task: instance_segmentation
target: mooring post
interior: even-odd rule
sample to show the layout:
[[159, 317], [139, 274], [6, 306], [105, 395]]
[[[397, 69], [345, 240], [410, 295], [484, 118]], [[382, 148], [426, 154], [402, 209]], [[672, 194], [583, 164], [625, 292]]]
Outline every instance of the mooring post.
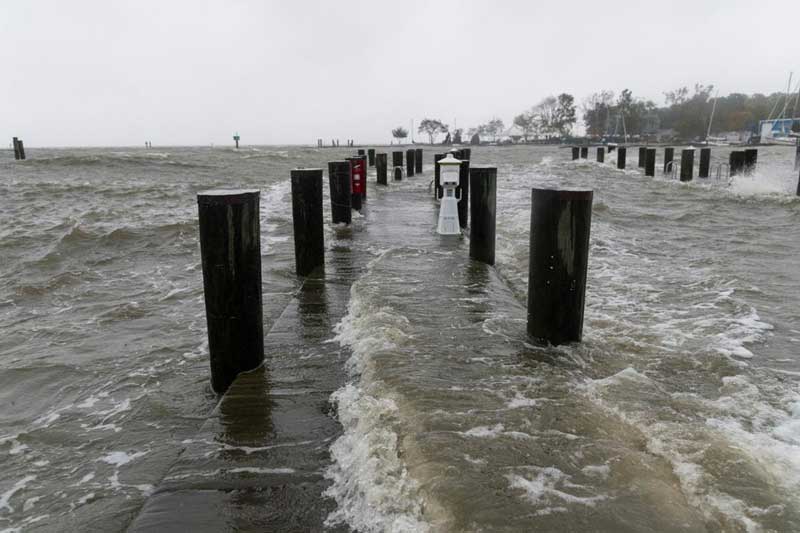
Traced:
[[346, 161], [333, 161], [328, 163], [332, 223], [336, 224], [340, 223], [349, 224], [352, 222], [351, 162]]
[[609, 154], [617, 149], [616, 145], [608, 145], [607, 148]]
[[605, 148], [601, 146], [600, 146], [598, 147], [597, 148], [597, 152], [596, 156], [597, 162], [601, 162], [602, 163], [604, 162], [605, 152]]
[[368, 185], [367, 178], [368, 171], [367, 173], [368, 164], [366, 155], [361, 155], [357, 157], [359, 157], [362, 162], [361, 170], [362, 168], [362, 175], [361, 177], [363, 184], [361, 193], [362, 199], [366, 200], [367, 196], [367, 189]]
[[646, 148], [645, 171], [645, 176], [649, 176], [653, 177], [655, 174], [656, 150], [655, 148]]
[[[398, 181], [402, 180], [403, 155], [402, 150], [392, 152], [393, 162], [393, 170], [394, 180]], [[399, 178], [397, 173], [398, 166], [400, 169]]]
[[588, 147], [586, 146], [582, 146], [584, 147], [580, 147], [580, 157], [583, 159], [588, 159]]
[[324, 265], [323, 205], [322, 186], [323, 169], [292, 169], [291, 174], [291, 183], [293, 226], [296, 264], [296, 272], [298, 276], [306, 276], [312, 273], [316, 268]]
[[357, 155], [359, 156], [366, 155], [366, 151], [363, 149], [357, 149]]
[[496, 219], [496, 181], [497, 169], [493, 167], [473, 167], [469, 170], [470, 192], [470, 214], [471, 218], [470, 231], [470, 258], [491, 265], [495, 263]]
[[756, 169], [758, 154], [758, 149], [746, 149], [744, 152], [744, 171], [745, 175], [751, 175]]
[[674, 159], [674, 147], [668, 147], [664, 149], [664, 154], [663, 173], [665, 174], [671, 171], [672, 165], [670, 165]]
[[681, 153], [681, 158], [680, 181], [685, 182], [692, 181], [693, 177], [694, 153], [695, 155], [694, 149], [683, 149]]
[[418, 147], [415, 151], [414, 159], [415, 165], [415, 174], [421, 174], [423, 170], [423, 149]]
[[438, 200], [442, 198], [443, 194], [443, 190], [440, 183], [440, 168], [439, 161], [444, 158], [447, 154], [434, 154], [434, 197]]
[[12, 140], [13, 149], [14, 153], [15, 160], [19, 160], [20, 159], [19, 148], [19, 141], [17, 137], [13, 137]]
[[645, 166], [646, 153], [647, 149], [645, 146], [641, 146], [643, 147], [639, 147], [638, 156], [638, 167], [640, 168], [644, 168]]
[[711, 148], [701, 148], [700, 153], [699, 169], [698, 178], [709, 178]]
[[402, 179], [402, 168], [400, 167], [395, 167], [394, 170], [394, 181], [401, 181]]
[[19, 154], [19, 159], [21, 160], [25, 160], [26, 156], [24, 148], [24, 144], [22, 139], [18, 139], [17, 142], [17, 146]]
[[406, 152], [406, 166], [407, 168], [406, 173], [407, 177], [414, 177], [415, 164], [414, 160], [415, 156], [415, 149], [408, 149]]
[[262, 290], [259, 205], [260, 194], [259, 190], [209, 190], [197, 194], [201, 256], [205, 306], [208, 334], [212, 390], [220, 394], [225, 392], [238, 374], [256, 368], [264, 362], [264, 343], [262, 313]]
[[572, 160], [576, 160], [579, 159], [580, 155], [580, 148], [577, 146], [573, 146], [572, 149]]
[[371, 148], [367, 150], [368, 160], [369, 167], [374, 167], [376, 163], [375, 160], [376, 151], [372, 148]]
[[462, 148], [460, 151], [461, 155], [461, 159], [471, 160], [471, 149], [469, 148]]
[[377, 183], [380, 185], [387, 185], [387, 163], [388, 165], [387, 157], [387, 153], [376, 153], [376, 167]]
[[530, 236], [527, 333], [532, 337], [557, 345], [582, 339], [582, 335], [593, 190], [558, 190], [533, 188], [532, 193]]
[[467, 228], [469, 214], [470, 182], [470, 161], [467, 159], [462, 159], [459, 168], [459, 184], [456, 190], [456, 194], [460, 199], [458, 205], [459, 227], [463, 229]]
[[617, 152], [617, 168], [625, 170], [626, 165], [626, 147], [618, 147]]
[[732, 151], [729, 156], [729, 171], [731, 177], [741, 174], [744, 168], [744, 159], [745, 155], [744, 151]]
[[795, 170], [796, 170], [800, 169], [800, 139], [799, 137], [796, 141], [795, 163], [794, 166]]

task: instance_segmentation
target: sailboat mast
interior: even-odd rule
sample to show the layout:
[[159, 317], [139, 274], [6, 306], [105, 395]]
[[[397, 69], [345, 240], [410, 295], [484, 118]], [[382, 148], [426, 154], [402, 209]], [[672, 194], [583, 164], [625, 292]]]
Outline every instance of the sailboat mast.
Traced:
[[784, 106], [780, 118], [786, 118], [785, 114], [788, 106], [789, 102], [791, 87], [791, 83], [793, 75], [793, 72], [790, 72], [789, 81], [788, 81], [786, 94]]
[[709, 121], [706, 138], [706, 143], [708, 143], [708, 140], [710, 136], [713, 119], [715, 111], [715, 109], [718, 97], [718, 90], [714, 98], [714, 103], [713, 103], [711, 115]]

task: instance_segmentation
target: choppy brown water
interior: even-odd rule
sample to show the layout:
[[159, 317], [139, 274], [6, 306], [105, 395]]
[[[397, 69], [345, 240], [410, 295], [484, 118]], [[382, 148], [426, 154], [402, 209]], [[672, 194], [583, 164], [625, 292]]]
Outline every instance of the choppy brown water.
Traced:
[[[354, 349], [351, 383], [335, 395], [346, 434], [332, 446], [331, 491], [340, 508], [330, 519], [369, 531], [443, 530], [786, 531], [800, 530], [800, 336], [799, 201], [792, 196], [796, 181], [789, 148], [760, 149], [758, 175], [730, 183], [682, 184], [590, 162], [571, 162], [565, 150], [522, 148], [473, 150], [473, 163], [498, 166], [498, 264], [495, 271], [468, 263], [466, 240], [444, 241], [435, 235], [426, 177], [377, 191], [367, 219], [375, 259], [353, 289], [350, 312], [331, 335]], [[0, 530], [122, 530], [174, 457], [181, 441], [192, 435], [216, 400], [209, 390], [194, 194], [201, 189], [231, 186], [261, 188], [265, 320], [274, 320], [294, 289], [288, 179], [290, 167], [323, 165], [347, 152], [286, 147], [262, 147], [239, 151], [199, 148], [152, 150], [29, 150], [28, 162], [0, 159], [0, 503]], [[524, 334], [530, 187], [544, 184], [592, 187], [595, 191], [585, 343], [556, 350], [531, 347]], [[408, 219], [381, 223], [381, 201], [403, 206]]]

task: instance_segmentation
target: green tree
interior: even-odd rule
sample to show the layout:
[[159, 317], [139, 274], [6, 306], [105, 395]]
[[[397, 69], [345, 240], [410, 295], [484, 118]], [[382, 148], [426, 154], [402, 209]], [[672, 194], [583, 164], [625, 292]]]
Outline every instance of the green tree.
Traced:
[[449, 131], [449, 127], [437, 119], [432, 119], [424, 118], [420, 123], [418, 130], [419, 133], [426, 133], [429, 137], [430, 144], [434, 144], [434, 139], [438, 133], [446, 133]]
[[576, 121], [576, 113], [573, 96], [567, 93], [563, 93], [558, 96], [555, 110], [553, 116], [553, 129], [558, 131], [560, 135], [567, 135], [571, 132], [572, 128]]
[[513, 122], [522, 132], [525, 140], [527, 143], [528, 136], [534, 134], [537, 128], [536, 119], [535, 115], [530, 111], [526, 111], [514, 117]]
[[394, 138], [398, 139], [398, 141], [403, 140], [408, 137], [408, 131], [404, 128], [402, 126], [394, 129], [392, 129], [391, 133]]

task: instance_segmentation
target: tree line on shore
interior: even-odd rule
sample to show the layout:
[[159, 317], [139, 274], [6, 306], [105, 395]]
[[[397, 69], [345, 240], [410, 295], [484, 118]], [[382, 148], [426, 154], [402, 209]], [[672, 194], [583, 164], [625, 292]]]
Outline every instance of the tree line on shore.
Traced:
[[[687, 139], [704, 138], [709, 128], [713, 107], [713, 120], [710, 125], [710, 135], [733, 131], [756, 130], [759, 120], [797, 116], [800, 94], [777, 92], [769, 95], [733, 93], [723, 97], [712, 96], [714, 85], [695, 84], [693, 91], [684, 86], [664, 93], [665, 105], [659, 107], [653, 100], [635, 97], [630, 89], [624, 89], [617, 96], [613, 91], [603, 90], [592, 94], [582, 101], [580, 108], [587, 137], [621, 136], [625, 134], [632, 137], [652, 135], [665, 130], [671, 131], [675, 137]], [[501, 118], [496, 117], [466, 131], [467, 141], [475, 138], [496, 141], [507, 133], [525, 140], [558, 137], [571, 137], [577, 120], [577, 110], [574, 97], [566, 92], [555, 96], [549, 96], [513, 118], [514, 131], [509, 132]], [[439, 135], [445, 135], [445, 144], [462, 142], [463, 129], [455, 129], [451, 132], [449, 126], [438, 119], [425, 118], [419, 123], [418, 133], [427, 135], [432, 145]], [[408, 130], [399, 127], [392, 130], [392, 136], [402, 142], [408, 135]]]

